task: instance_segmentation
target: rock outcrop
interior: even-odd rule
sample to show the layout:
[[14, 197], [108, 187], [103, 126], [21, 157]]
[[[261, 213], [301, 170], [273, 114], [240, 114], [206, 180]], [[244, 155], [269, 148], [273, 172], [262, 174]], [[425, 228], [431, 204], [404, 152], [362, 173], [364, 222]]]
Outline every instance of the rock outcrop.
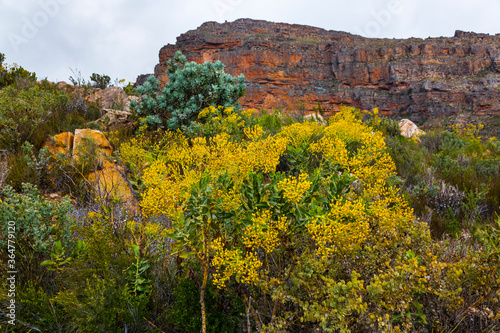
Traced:
[[403, 117], [418, 121], [431, 117], [452, 115], [465, 111], [488, 115], [500, 115], [500, 34], [494, 35], [470, 33], [457, 31], [454, 37], [395, 39], [371, 39], [343, 32], [329, 31], [315, 27], [244, 19], [228, 23], [207, 22], [195, 30], [189, 31], [178, 37], [175, 45], [166, 45], [159, 51], [159, 63], [155, 69], [155, 74], [164, 85], [168, 79], [165, 73], [167, 60], [171, 59], [176, 50], [181, 50], [189, 61], [199, 62], [221, 60], [226, 66], [226, 72], [235, 75], [244, 74], [247, 81], [247, 91], [242, 103], [247, 108], [277, 108], [294, 109], [299, 102], [309, 112], [320, 103], [321, 107], [327, 114], [339, 110], [341, 104], [365, 109], [378, 107], [381, 113]]
[[103, 116], [102, 116], [94, 122], [99, 123], [99, 127], [107, 131], [111, 131], [116, 130], [120, 128], [129, 128], [129, 129], [134, 127], [135, 120], [130, 116], [132, 115], [130, 111], [125, 111], [110, 109], [103, 109]]
[[74, 137], [73, 133], [69, 132], [64, 132], [59, 134], [55, 135], [47, 140], [44, 145], [52, 155], [57, 156], [61, 154], [65, 155], [72, 154], [73, 148]]
[[138, 98], [134, 96], [129, 96], [125, 93], [123, 89], [119, 87], [108, 87], [104, 89], [96, 88], [92, 89], [89, 94], [86, 98], [89, 102], [95, 103], [99, 108], [104, 109], [110, 109], [130, 111], [129, 108], [130, 101]]
[[86, 177], [87, 180], [92, 186], [98, 196], [105, 199], [115, 199], [121, 201], [130, 215], [136, 215], [140, 213], [139, 204], [132, 192], [126, 177], [126, 173], [123, 167], [112, 162], [113, 147], [101, 131], [89, 129], [76, 129], [74, 135], [69, 132], [63, 132], [48, 139], [44, 144], [56, 159], [62, 154], [71, 159], [74, 163], [78, 163], [82, 157], [89, 154], [94, 157], [96, 162], [91, 171]]
[[402, 119], [399, 123], [400, 131], [401, 135], [407, 138], [411, 138], [414, 137], [418, 138], [420, 135], [425, 134], [425, 132], [418, 128], [419, 127], [410, 120], [406, 119]]
[[73, 151], [72, 155], [76, 162], [80, 159], [83, 154], [88, 153], [92, 154], [96, 159], [98, 166], [102, 166], [112, 155], [113, 149], [110, 143], [101, 131], [97, 130], [87, 129], [76, 129], [75, 131], [73, 145]]

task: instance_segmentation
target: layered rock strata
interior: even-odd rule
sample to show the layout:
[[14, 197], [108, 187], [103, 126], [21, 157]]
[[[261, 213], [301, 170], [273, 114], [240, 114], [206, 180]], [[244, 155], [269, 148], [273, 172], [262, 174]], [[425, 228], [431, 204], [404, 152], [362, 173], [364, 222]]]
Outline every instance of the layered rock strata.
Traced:
[[174, 45], [166, 45], [159, 51], [159, 62], [155, 69], [155, 74], [164, 85], [168, 80], [165, 71], [167, 62], [177, 50], [183, 51], [189, 61], [199, 62], [220, 60], [227, 66], [225, 71], [235, 76], [244, 73], [247, 83], [247, 91], [242, 103], [245, 108], [278, 108], [311, 111], [319, 105], [328, 115], [338, 110], [341, 105], [353, 106], [363, 109], [378, 107], [382, 114], [402, 116], [418, 121], [428, 118], [458, 114], [462, 111], [488, 115], [500, 115], [500, 34], [494, 35], [470, 33], [457, 31], [453, 37], [396, 39], [379, 39], [367, 38], [343, 32], [331, 31], [308, 26], [243, 19], [228, 23], [208, 22], [196, 29], [182, 34]]

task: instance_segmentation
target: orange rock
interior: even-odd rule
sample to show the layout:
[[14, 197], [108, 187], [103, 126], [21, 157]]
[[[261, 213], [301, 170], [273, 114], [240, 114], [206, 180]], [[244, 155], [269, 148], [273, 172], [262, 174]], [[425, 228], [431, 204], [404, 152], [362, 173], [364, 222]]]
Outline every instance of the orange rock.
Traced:
[[122, 203], [130, 216], [138, 215], [140, 212], [139, 204], [137, 200], [134, 196], [130, 188], [129, 184], [124, 176], [124, 172], [123, 167], [109, 163], [104, 165], [102, 169], [97, 171], [92, 172], [88, 175], [87, 179], [92, 185], [97, 195], [102, 198], [116, 200]]
[[53, 136], [46, 140], [43, 146], [48, 148], [48, 150], [52, 155], [57, 156], [60, 154], [69, 155], [72, 153], [74, 136], [71, 132], [64, 132]]
[[[45, 145], [56, 158], [61, 153], [68, 155], [72, 155], [74, 163], [78, 161], [82, 154], [93, 154], [97, 159], [98, 163], [94, 166], [94, 170], [86, 177], [91, 184], [95, 191], [97, 196], [107, 199], [112, 199], [117, 200], [123, 203], [124, 207], [130, 215], [135, 215], [140, 214], [139, 204], [133, 194], [127, 181], [123, 167], [114, 164], [108, 160], [113, 152], [113, 148], [102, 132], [90, 129], [76, 129], [74, 134], [67, 132], [61, 133], [47, 140]], [[57, 199], [59, 194], [51, 194], [49, 198]]]
[[108, 157], [112, 156], [113, 149], [110, 143], [106, 138], [102, 132], [98, 130], [86, 129], [76, 129], [75, 132], [73, 148], [73, 159], [77, 162], [83, 153], [86, 152], [96, 156], [99, 165], [103, 165]]

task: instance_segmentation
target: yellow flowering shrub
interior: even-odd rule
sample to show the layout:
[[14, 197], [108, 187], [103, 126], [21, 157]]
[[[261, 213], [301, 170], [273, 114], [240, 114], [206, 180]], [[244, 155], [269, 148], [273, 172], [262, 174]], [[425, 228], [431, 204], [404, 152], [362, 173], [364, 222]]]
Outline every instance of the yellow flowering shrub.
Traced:
[[258, 276], [258, 271], [262, 264], [262, 262], [257, 258], [253, 252], [249, 252], [245, 256], [240, 249], [229, 250], [224, 248], [224, 245], [221, 239], [218, 238], [213, 241], [213, 249], [216, 254], [212, 260], [212, 265], [218, 268], [213, 276], [214, 284], [220, 288], [225, 287], [227, 282], [230, 278], [235, 277], [240, 283], [251, 283], [257, 280]]
[[323, 126], [316, 122], [307, 122], [303, 123], [297, 123], [284, 127], [278, 135], [285, 137], [289, 140], [292, 147], [298, 147], [305, 143], [308, 144], [312, 142], [319, 136], [320, 136], [324, 128]]
[[278, 246], [280, 233], [286, 232], [286, 217], [282, 216], [273, 221], [270, 211], [265, 210], [252, 214], [251, 224], [245, 228], [242, 241], [245, 247], [254, 250], [254, 251], [261, 247], [266, 253], [270, 253]]
[[374, 194], [381, 190], [387, 179], [395, 174], [395, 166], [390, 156], [387, 152], [382, 133], [378, 132], [374, 132], [371, 128], [363, 124], [361, 120], [357, 119], [350, 108], [344, 108], [342, 111], [335, 115], [323, 132], [324, 136], [316, 143], [312, 145], [310, 149], [315, 152], [324, 154], [325, 158], [335, 165], [348, 172], [358, 179], [365, 185], [365, 189]]
[[333, 204], [326, 218], [312, 221], [307, 225], [307, 229], [313, 239], [318, 245], [318, 254], [325, 259], [334, 252], [339, 251], [350, 251], [358, 248], [366, 239], [369, 235], [370, 231], [370, 227], [366, 215], [366, 209], [362, 200], [359, 198], [354, 201], [346, 200], [341, 202], [340, 200]]
[[192, 123], [188, 129], [187, 128], [189, 136], [200, 136], [209, 137], [217, 134], [226, 133], [239, 138], [243, 130], [247, 124], [247, 120], [250, 119], [254, 111], [253, 109], [244, 111], [237, 111], [232, 107], [226, 107], [220, 106], [216, 107], [211, 105], [203, 109], [198, 115], [198, 121]]
[[283, 180], [278, 183], [278, 188], [284, 191], [284, 197], [291, 202], [298, 203], [301, 199], [304, 194], [310, 187], [312, 183], [307, 180], [308, 175], [303, 173], [299, 175], [298, 179], [293, 179], [287, 178]]
[[[324, 126], [312, 122], [287, 125], [277, 135], [269, 135], [259, 125], [242, 129], [245, 140], [239, 141], [227, 132], [187, 140], [179, 134], [174, 139], [170, 134], [168, 143], [154, 149], [143, 148], [149, 164], [144, 167], [143, 179], [146, 189], [143, 194], [141, 205], [147, 215], [164, 214], [172, 220], [171, 238], [173, 251], [183, 257], [197, 257], [204, 270], [204, 285], [209, 276], [218, 288], [226, 288], [234, 283], [239, 283], [247, 299], [256, 299], [256, 293], [264, 298], [255, 304], [249, 303], [248, 312], [257, 307], [262, 315], [262, 331], [285, 330], [298, 321], [317, 322], [325, 332], [343, 331], [347, 332], [354, 326], [360, 331], [410, 332], [428, 324], [429, 311], [422, 305], [431, 298], [436, 307], [457, 311], [465, 301], [459, 280], [466, 275], [477, 284], [471, 287], [487, 289], [486, 282], [472, 275], [474, 264], [485, 273], [492, 268], [470, 260], [465, 262], [461, 259], [442, 260], [446, 247], [440, 243], [433, 243], [427, 225], [416, 220], [413, 212], [399, 192], [388, 180], [395, 175], [395, 166], [386, 150], [383, 135], [362, 123], [352, 108], [344, 108]], [[200, 113], [201, 118], [222, 115], [230, 118], [232, 110], [209, 108]]]

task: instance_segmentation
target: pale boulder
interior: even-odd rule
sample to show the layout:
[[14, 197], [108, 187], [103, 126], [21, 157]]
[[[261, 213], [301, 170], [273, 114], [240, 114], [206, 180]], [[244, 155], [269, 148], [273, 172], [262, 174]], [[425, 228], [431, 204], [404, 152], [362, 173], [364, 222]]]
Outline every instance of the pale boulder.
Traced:
[[399, 123], [399, 124], [401, 135], [407, 138], [417, 137], [417, 139], [420, 135], [425, 134], [425, 132], [419, 129], [418, 126], [408, 119], [402, 119]]
[[327, 125], [327, 121], [325, 120], [321, 114], [317, 113], [310, 113], [312, 114], [305, 115], [304, 118], [305, 120], [310, 121], [314, 121], [322, 125]]

